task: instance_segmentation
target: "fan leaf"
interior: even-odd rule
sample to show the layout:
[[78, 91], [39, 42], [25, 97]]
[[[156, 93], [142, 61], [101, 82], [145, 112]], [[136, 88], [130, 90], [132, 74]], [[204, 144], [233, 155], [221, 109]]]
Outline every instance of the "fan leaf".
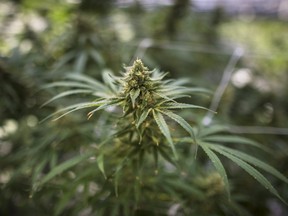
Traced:
[[87, 114], [89, 120], [91, 118], [94, 113], [100, 110], [105, 109], [113, 105], [116, 105], [122, 102], [120, 98], [120, 101], [119, 99], [115, 99], [111, 101], [106, 101], [105, 103], [101, 105], [99, 104], [100, 106], [97, 108], [91, 111]]
[[97, 90], [99, 89], [95, 88], [96, 87], [89, 84], [87, 84], [71, 81], [58, 81], [60, 82], [55, 82], [48, 84], [44, 85], [43, 88], [47, 88], [60, 87], [67, 87], [74, 88], [72, 87], [87, 89], [93, 90]]
[[209, 145], [212, 148], [217, 148], [214, 146], [218, 146], [216, 147], [219, 148], [241, 159], [242, 160], [251, 164], [258, 167], [267, 172], [278, 178], [288, 184], [288, 179], [281, 173], [273, 167], [266, 163], [252, 156], [238, 150], [232, 149], [231, 148], [219, 145]]
[[[89, 107], [94, 106], [96, 106], [97, 102], [82, 102], [84, 103], [79, 103], [65, 107], [61, 109], [60, 109], [53, 113], [48, 116], [42, 120], [41, 121], [40, 123], [43, 122], [48, 119], [58, 114], [66, 111], [69, 110], [68, 112], [70, 113], [75, 111], [78, 110]], [[66, 113], [64, 113], [62, 117], [66, 115]], [[100, 104], [103, 101], [99, 101]], [[60, 117], [56, 118], [59, 119], [59, 118]]]
[[249, 164], [243, 160], [238, 157], [237, 157], [230, 153], [225, 151], [218, 147], [214, 146], [212, 150], [216, 151], [229, 159], [235, 163], [253, 177], [263, 186], [273, 194], [286, 204], [287, 204], [283, 198], [282, 198], [274, 187], [267, 179], [267, 178], [262, 175], [259, 171]]
[[166, 103], [162, 105], [161, 108], [166, 109], [188, 109], [186, 108], [191, 109], [201, 109], [210, 111], [212, 111], [204, 107], [190, 104], [180, 103]]
[[149, 114], [151, 111], [151, 109], [145, 109], [142, 113], [137, 123], [136, 124], [137, 129], [147, 118]]
[[199, 137], [205, 137], [209, 135], [223, 132], [227, 132], [228, 130], [229, 129], [225, 126], [219, 125], [212, 125], [214, 126], [206, 127], [201, 127], [197, 135]]
[[104, 158], [103, 154], [100, 154], [97, 158], [97, 164], [99, 168], [99, 169], [103, 175], [106, 180], [107, 178], [105, 173], [104, 164]]
[[217, 143], [232, 143], [239, 144], [250, 145], [259, 148], [268, 152], [270, 152], [269, 149], [262, 145], [252, 140], [242, 137], [231, 135], [214, 135], [206, 137], [205, 138], [204, 136], [203, 141]]
[[69, 74], [67, 77], [68, 79], [73, 80], [80, 82], [84, 82], [91, 85], [91, 86], [95, 86], [95, 88], [103, 89], [101, 90], [103, 91], [107, 91], [108, 88], [100, 82], [96, 80], [91, 77], [86, 76], [82, 74], [77, 74], [73, 73], [75, 74]]
[[186, 121], [180, 116], [170, 111], [166, 110], [162, 111], [163, 110], [157, 110], [160, 111], [162, 113], [166, 115], [170, 118], [175, 121], [180, 125], [189, 133], [191, 137], [195, 139], [195, 135], [193, 129], [187, 121]]
[[89, 53], [91, 57], [92, 57], [95, 62], [102, 66], [106, 63], [105, 62], [103, 58], [100, 54], [101, 53], [98, 53], [95, 49], [91, 49]]
[[218, 156], [210, 149], [206, 143], [200, 142], [199, 141], [199, 145], [204, 151], [212, 162], [214, 166], [222, 178], [225, 186], [225, 189], [229, 199], [230, 199], [230, 189], [227, 175], [224, 167]]
[[169, 143], [175, 157], [175, 159], [179, 159], [178, 158], [175, 148], [170, 132], [169, 128], [163, 116], [160, 112], [153, 110], [153, 116], [159, 128], [162, 133], [166, 138], [168, 142]]
[[49, 181], [57, 175], [58, 175], [69, 169], [74, 166], [87, 159], [93, 155], [95, 153], [93, 152], [88, 152], [88, 153], [74, 157], [60, 164], [54, 168], [38, 182], [36, 187], [39, 187]]
[[115, 83], [115, 80], [113, 76], [110, 72], [109, 70], [104, 70], [103, 74], [102, 72], [102, 77], [105, 84], [115, 93], [117, 93], [118, 89]]
[[83, 72], [87, 62], [88, 58], [88, 56], [86, 52], [82, 52], [82, 54], [81, 52], [75, 63], [75, 68], [76, 72], [81, 73]]
[[79, 89], [75, 90], [71, 90], [63, 92], [55, 96], [46, 102], [40, 107], [42, 107], [48, 104], [57, 99], [67, 96], [75, 94], [84, 93], [90, 93], [94, 92], [92, 90], [82, 89]]

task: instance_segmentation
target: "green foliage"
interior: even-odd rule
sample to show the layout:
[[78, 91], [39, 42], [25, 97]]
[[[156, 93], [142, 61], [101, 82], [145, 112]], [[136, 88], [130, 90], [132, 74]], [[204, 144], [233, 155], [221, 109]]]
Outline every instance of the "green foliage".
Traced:
[[[173, 6], [154, 7], [137, 1], [132, 5], [113, 0], [105, 1], [49, 1], [27, 0], [17, 1], [5, 0], [0, 2], [0, 168], [0, 215], [72, 215], [204, 215], [276, 215], [275, 209], [287, 214], [284, 202], [288, 200], [287, 167], [287, 136], [271, 135], [276, 131], [287, 135], [287, 92], [285, 22], [257, 18], [248, 22], [231, 16], [224, 23], [222, 10], [216, 10], [210, 13], [201, 13], [189, 10], [189, 1], [176, 0]], [[212, 125], [202, 127], [201, 122], [211, 98], [234, 47], [234, 42], [248, 48], [236, 67], [248, 69], [251, 81], [243, 87], [234, 86], [235, 76], [223, 95]], [[130, 62], [138, 56], [151, 68], [159, 68], [170, 73], [168, 74], [146, 68], [139, 59], [131, 67], [125, 67], [124, 73], [119, 73], [123, 62]], [[256, 133], [252, 127], [241, 127], [241, 125], [270, 126]], [[254, 134], [246, 136], [231, 134], [231, 131]], [[264, 80], [266, 85], [259, 86]]]
[[[201, 139], [197, 139], [200, 146], [201, 146], [213, 163], [215, 167], [221, 175], [224, 180], [226, 185], [228, 186], [228, 182], [226, 173], [223, 166], [215, 152], [224, 156], [231, 160], [236, 164], [242, 168], [248, 173], [253, 176], [256, 180], [285, 203], [286, 203], [280, 196], [276, 190], [271, 184], [255, 167], [262, 169], [278, 178], [287, 183], [288, 183], [288, 179], [282, 174], [278, 171], [269, 165], [262, 161], [248, 154], [241, 151], [237, 150], [221, 145], [221, 143], [226, 143], [247, 144], [252, 146], [261, 148], [262, 146], [253, 141], [240, 137], [228, 135], [222, 135], [216, 136], [212, 134], [206, 135], [201, 137], [201, 132], [200, 134]], [[226, 190], [229, 191], [229, 189]]]
[[[79, 75], [67, 77], [68, 81], [64, 81], [48, 84], [47, 87], [68, 87], [70, 82], [74, 90], [68, 90], [55, 96], [45, 104], [72, 94], [88, 93], [97, 98], [91, 102], [85, 102], [69, 106], [56, 111], [51, 117], [56, 115], [55, 120], [59, 119], [75, 111], [86, 108], [97, 107], [88, 113], [88, 120], [100, 110], [104, 110], [118, 119], [113, 133], [106, 137], [112, 137], [97, 146], [97, 151], [91, 151], [87, 154], [73, 158], [59, 165], [53, 169], [38, 182], [34, 182], [36, 186], [42, 185], [52, 178], [93, 155], [96, 159], [99, 169], [106, 179], [114, 182], [115, 194], [118, 203], [128, 212], [132, 214], [128, 199], [135, 199], [133, 206], [141, 209], [140, 203], [145, 202], [143, 198], [148, 191], [144, 182], [157, 179], [158, 175], [153, 174], [149, 170], [150, 164], [154, 159], [155, 173], [167, 172], [164, 167], [167, 162], [174, 166], [176, 173], [180, 171], [185, 158], [192, 156], [181, 153], [181, 148], [192, 150], [198, 144], [212, 162], [220, 176], [220, 193], [226, 192], [228, 202], [233, 203], [228, 178], [223, 164], [218, 155], [225, 156], [252, 176], [263, 186], [285, 203], [283, 199], [266, 177], [256, 169], [260, 168], [288, 184], [288, 179], [273, 167], [253, 156], [239, 150], [224, 146], [223, 143], [255, 147], [270, 152], [266, 148], [254, 141], [241, 137], [227, 134], [227, 128], [219, 126], [212, 126], [200, 129], [195, 133], [197, 127], [193, 127], [183, 118], [179, 114], [179, 109], [207, 109], [196, 105], [176, 102], [176, 98], [187, 97], [188, 92], [198, 88], [184, 88], [181, 82], [172, 79], [164, 80], [165, 74], [156, 70], [150, 71], [137, 59], [131, 67], [126, 67], [126, 72], [120, 77], [105, 73], [103, 75], [103, 84], [91, 78]], [[201, 190], [187, 186], [187, 189], [199, 199], [204, 199]], [[170, 191], [180, 186], [173, 181], [168, 187]], [[186, 131], [186, 135], [178, 132], [177, 124]], [[123, 182], [131, 182], [134, 188], [124, 187]], [[118, 204], [111, 211], [119, 214]], [[181, 205], [184, 211], [190, 212], [191, 208], [186, 209], [185, 205]], [[173, 127], [173, 134], [180, 134], [178, 138], [170, 134]], [[110, 210], [103, 207], [103, 211], [107, 214]], [[159, 161], [159, 155], [165, 160]], [[133, 180], [127, 176], [135, 176]], [[84, 89], [90, 89], [87, 93]], [[158, 189], [153, 191], [157, 193]], [[119, 148], [120, 152], [116, 153]]]
[[[56, 118], [56, 120], [74, 111], [85, 108], [98, 107], [88, 113], [88, 120], [98, 111], [117, 105], [121, 107], [123, 111], [123, 120], [131, 123], [125, 127], [126, 131], [129, 127], [129, 133], [137, 132], [139, 137], [137, 142], [141, 145], [143, 137], [150, 136], [149, 145], [164, 145], [156, 141], [157, 134], [147, 134], [147, 127], [156, 123], [161, 132], [169, 143], [174, 155], [174, 160], [178, 158], [168, 125], [162, 114], [167, 116], [179, 124], [194, 138], [193, 129], [182, 117], [172, 112], [176, 109], [193, 108], [205, 109], [204, 107], [176, 102], [175, 99], [182, 97], [187, 97], [188, 92], [198, 91], [198, 89], [189, 88], [185, 88], [180, 85], [181, 83], [171, 79], [164, 81], [162, 80], [166, 74], [161, 73], [156, 70], [150, 71], [146, 68], [140, 60], [136, 60], [132, 67], [127, 67], [123, 77], [117, 77], [111, 74], [103, 73], [103, 82], [107, 85], [103, 85], [94, 80], [89, 81], [87, 77], [77, 76], [68, 77], [69, 81], [56, 82], [46, 87], [65, 87], [71, 84], [74, 89], [63, 92], [55, 96], [44, 104], [45, 105], [59, 98], [74, 94], [83, 93], [89, 93], [98, 96], [93, 102], [86, 102], [66, 107], [56, 112], [55, 114], [64, 111], [64, 113]], [[78, 78], [78, 83], [70, 82], [71, 78], [73, 79]], [[121, 137], [126, 134], [121, 133]], [[132, 133], [131, 138], [135, 136]]]

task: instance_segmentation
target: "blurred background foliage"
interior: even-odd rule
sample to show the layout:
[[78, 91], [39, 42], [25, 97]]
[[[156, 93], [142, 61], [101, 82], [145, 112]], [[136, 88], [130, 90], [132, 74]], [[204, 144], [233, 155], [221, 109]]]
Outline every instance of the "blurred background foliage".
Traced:
[[[129, 209], [115, 198], [104, 201], [109, 195], [106, 188], [113, 183], [104, 182], [101, 172], [95, 167], [89, 167], [88, 171], [81, 165], [69, 172], [61, 174], [56, 183], [51, 184], [32, 194], [32, 183], [61, 162], [99, 141], [109, 128], [105, 128], [105, 114], [96, 121], [87, 121], [85, 113], [80, 111], [55, 122], [39, 122], [60, 107], [76, 102], [74, 97], [63, 99], [43, 107], [40, 106], [58, 92], [54, 89], [43, 90], [43, 85], [61, 78], [70, 73], [85, 74], [101, 80], [101, 72], [109, 70], [118, 75], [123, 69], [123, 65], [129, 65], [139, 56], [148, 67], [169, 71], [169, 76], [175, 78], [187, 77], [191, 79], [191, 84], [214, 91], [218, 86], [226, 66], [235, 49], [239, 46], [245, 51], [239, 62], [235, 65], [231, 79], [220, 103], [217, 116], [213, 119], [215, 123], [230, 125], [231, 131], [250, 137], [273, 149], [273, 156], [265, 159], [287, 177], [288, 149], [288, 40], [287, 16], [271, 16], [270, 14], [232, 13], [219, 6], [206, 11], [197, 9], [193, 1], [185, 0], [164, 1], [68, 0], [57, 1], [53, 0], [1, 0], [0, 5], [0, 180], [1, 191], [0, 198], [0, 215], [125, 215]], [[143, 177], [150, 186], [142, 196], [147, 199], [134, 215], [232, 215], [236, 212], [240, 215], [267, 215], [283, 216], [288, 214], [287, 208], [248, 176], [228, 162], [226, 164], [233, 187], [234, 201], [229, 203], [221, 196], [221, 183], [218, 176], [200, 153], [198, 164], [187, 159], [183, 165], [189, 171], [183, 181], [178, 180], [180, 173], [160, 173], [155, 177], [152, 172]], [[288, 187], [272, 178], [270, 179], [284, 198], [288, 200]], [[209, 107], [211, 97], [192, 97], [193, 103]], [[193, 113], [185, 111], [183, 115], [200, 123], [206, 113]], [[180, 200], [185, 207], [183, 211], [178, 210]], [[126, 193], [126, 198], [132, 202], [131, 193]], [[154, 194], [155, 187], [161, 192]], [[102, 183], [105, 187], [99, 188]]]

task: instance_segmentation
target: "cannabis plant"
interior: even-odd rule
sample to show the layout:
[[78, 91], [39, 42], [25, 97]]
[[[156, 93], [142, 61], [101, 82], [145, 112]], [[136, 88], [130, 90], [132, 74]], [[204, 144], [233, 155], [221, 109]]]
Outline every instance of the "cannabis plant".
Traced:
[[[83, 75], [75, 74], [68, 75], [65, 81], [54, 82], [45, 86], [51, 88], [66, 88], [43, 105], [47, 105], [57, 99], [77, 94], [84, 94], [93, 97], [93, 101], [84, 101], [61, 108], [46, 118], [56, 120], [65, 121], [67, 115], [78, 110], [87, 109], [87, 121], [95, 121], [95, 134], [93, 142], [89, 144], [81, 145], [81, 149], [72, 156], [53, 168], [46, 174], [35, 179], [33, 191], [43, 190], [48, 185], [60, 188], [63, 197], [59, 196], [59, 202], [54, 213], [59, 214], [77, 202], [78, 213], [82, 210], [88, 209], [90, 214], [105, 215], [136, 215], [140, 214], [167, 215], [185, 215], [198, 214], [205, 215], [214, 214], [215, 208], [219, 214], [227, 214], [250, 215], [238, 202], [236, 196], [230, 194], [231, 190], [225, 168], [218, 155], [224, 156], [232, 161], [253, 177], [262, 185], [281, 200], [285, 202], [271, 183], [259, 170], [260, 168], [288, 184], [288, 179], [278, 171], [263, 161], [239, 149], [239, 145], [248, 146], [266, 152], [270, 152], [265, 147], [249, 139], [229, 134], [227, 128], [215, 125], [207, 127], [196, 125], [193, 119], [185, 119], [181, 116], [183, 110], [208, 110], [204, 107], [183, 102], [186, 97], [196, 93], [209, 93], [206, 89], [191, 87], [184, 87], [188, 80], [164, 79], [168, 74], [154, 70], [150, 71], [143, 64], [138, 58], [131, 67], [126, 67], [125, 72], [118, 76], [107, 72], [103, 72], [103, 82], [94, 79]], [[198, 146], [203, 150], [199, 154], [205, 152], [216, 170], [208, 174], [204, 174], [205, 165], [201, 163], [201, 157], [196, 157]], [[203, 203], [212, 201], [216, 207], [207, 209]], [[61, 185], [66, 177], [66, 184]]]

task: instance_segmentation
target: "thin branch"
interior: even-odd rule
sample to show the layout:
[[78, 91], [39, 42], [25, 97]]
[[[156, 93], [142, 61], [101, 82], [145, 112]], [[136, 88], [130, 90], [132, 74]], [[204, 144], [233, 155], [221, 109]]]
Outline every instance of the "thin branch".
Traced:
[[144, 55], [147, 49], [153, 45], [153, 40], [149, 38], [144, 38], [139, 44], [132, 59], [131, 60], [130, 64], [131, 64], [138, 58], [142, 58]]
[[[228, 85], [230, 81], [234, 68], [238, 61], [242, 56], [244, 54], [244, 50], [241, 48], [239, 47], [234, 50], [233, 54], [230, 59], [223, 73], [221, 81], [215, 93], [213, 98], [209, 109], [213, 111], [217, 111], [219, 104], [224, 92]], [[214, 112], [207, 112], [206, 116], [203, 118], [202, 123], [205, 125], [209, 125], [212, 121], [213, 118], [215, 114]]]

